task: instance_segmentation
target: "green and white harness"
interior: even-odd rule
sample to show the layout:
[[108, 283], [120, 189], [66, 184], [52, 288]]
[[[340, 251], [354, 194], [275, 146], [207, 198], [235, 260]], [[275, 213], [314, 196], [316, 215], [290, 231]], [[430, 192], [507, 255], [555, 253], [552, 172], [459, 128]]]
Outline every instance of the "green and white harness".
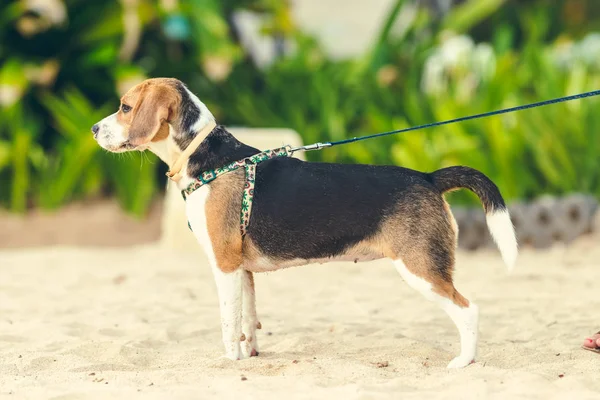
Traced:
[[[181, 192], [184, 200], [195, 191], [201, 187], [211, 182], [221, 175], [231, 172], [243, 167], [245, 170], [245, 182], [242, 197], [240, 217], [240, 231], [243, 238], [246, 235], [251, 213], [253, 200], [256, 175], [256, 168], [257, 164], [267, 160], [279, 157], [291, 157], [292, 153], [290, 145], [279, 148], [267, 150], [246, 158], [231, 163], [223, 167], [203, 172]], [[192, 229], [188, 220], [188, 228]]]

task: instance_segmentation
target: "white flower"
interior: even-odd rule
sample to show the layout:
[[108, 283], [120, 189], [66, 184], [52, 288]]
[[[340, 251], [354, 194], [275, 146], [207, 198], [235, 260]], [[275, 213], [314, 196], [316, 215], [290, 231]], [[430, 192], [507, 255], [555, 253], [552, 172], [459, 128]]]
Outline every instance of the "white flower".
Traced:
[[496, 67], [496, 58], [492, 46], [486, 43], [482, 43], [477, 45], [473, 52], [471, 56], [471, 65], [474, 73], [484, 80], [487, 80], [494, 76]]
[[582, 60], [585, 64], [585, 65], [596, 68], [600, 68], [600, 33], [593, 32], [587, 35], [578, 43], [576, 51], [578, 58]]
[[600, 70], [600, 33], [593, 32], [587, 35], [580, 41], [575, 43], [568, 41], [560, 41], [551, 48], [550, 52], [550, 56], [552, 60], [558, 67], [566, 70], [572, 68], [574, 64], [581, 64], [589, 68]]
[[[51, 26], [63, 24], [67, 18], [67, 11], [63, 2], [59, 0], [22, 0], [22, 7], [24, 14], [17, 20], [17, 30], [24, 36], [29, 37], [48, 30]], [[27, 15], [27, 11], [32, 12], [38, 16]]]
[[435, 95], [441, 93], [447, 89], [447, 80], [445, 75], [444, 66], [439, 55], [435, 54], [428, 58], [425, 64], [423, 75], [421, 81], [421, 89], [426, 93]]
[[0, 84], [0, 106], [8, 108], [17, 102], [21, 97], [23, 92], [22, 88], [15, 85]]
[[43, 18], [55, 25], [60, 25], [65, 21], [67, 17], [67, 13], [66, 8], [64, 4], [61, 0], [24, 0], [25, 8], [38, 14]]
[[472, 96], [481, 82], [487, 81], [493, 77], [496, 71], [496, 57], [491, 45], [484, 43], [475, 45], [471, 38], [464, 35], [452, 36], [444, 41], [440, 46], [434, 49], [431, 55], [425, 62], [421, 84], [421, 88], [426, 94], [437, 95], [447, 90], [449, 83], [453, 83], [459, 92], [458, 96], [466, 100]]
[[469, 59], [474, 47], [474, 43], [470, 37], [463, 35], [451, 37], [444, 42], [440, 50], [441, 61], [444, 66], [453, 68], [463, 68], [467, 67], [469, 63]]

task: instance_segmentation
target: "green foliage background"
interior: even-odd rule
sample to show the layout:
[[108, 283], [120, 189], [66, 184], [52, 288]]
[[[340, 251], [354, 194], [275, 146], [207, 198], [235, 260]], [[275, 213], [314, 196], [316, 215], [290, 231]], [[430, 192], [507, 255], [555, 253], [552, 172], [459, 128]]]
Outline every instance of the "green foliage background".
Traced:
[[[143, 216], [154, 196], [163, 188], [165, 167], [151, 154], [127, 154], [118, 157], [100, 150], [89, 131], [92, 124], [116, 109], [121, 92], [144, 77], [167, 76], [180, 78], [208, 105], [220, 123], [256, 127], [291, 127], [301, 134], [305, 143], [339, 139], [467, 115], [600, 88], [600, 34], [600, 9], [594, 0], [526, 1], [490, 0], [465, 0], [442, 17], [410, 0], [396, 0], [370, 49], [364, 56], [348, 60], [330, 60], [314, 39], [295, 28], [288, 4], [274, 0], [104, 1], [74, 0], [47, 0], [48, 9], [29, 10], [25, 1], [2, 2], [0, 6], [0, 205], [20, 213], [32, 206], [52, 210], [74, 200], [115, 194], [125, 209], [136, 215]], [[427, 171], [454, 164], [465, 164], [481, 170], [494, 179], [508, 199], [528, 199], [544, 193], [588, 192], [600, 197], [600, 134], [600, 99], [585, 100], [334, 148], [306, 154], [313, 160], [401, 165]], [[232, 23], [234, 12], [241, 10], [259, 11], [266, 17], [265, 34], [295, 43], [296, 50], [282, 56], [266, 68], [258, 68], [242, 46]], [[454, 202], [469, 202], [472, 198], [455, 196]], [[61, 20], [61, 3], [66, 16]]]

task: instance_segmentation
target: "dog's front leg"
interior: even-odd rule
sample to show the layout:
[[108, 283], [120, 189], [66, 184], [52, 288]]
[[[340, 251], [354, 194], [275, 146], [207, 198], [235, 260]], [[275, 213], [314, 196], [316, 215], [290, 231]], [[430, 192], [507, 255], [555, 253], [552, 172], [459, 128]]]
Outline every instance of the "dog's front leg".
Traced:
[[239, 360], [243, 355], [240, 350], [240, 341], [243, 339], [241, 322], [242, 318], [242, 291], [243, 275], [245, 271], [239, 268], [233, 272], [225, 273], [220, 270], [217, 266], [213, 266], [213, 271], [218, 293], [221, 318], [222, 332], [222, 336], [225, 349], [225, 357], [234, 360]]
[[249, 271], [244, 271], [242, 285], [243, 290], [242, 321], [242, 332], [245, 339], [241, 344], [242, 355], [246, 358], [247, 357], [258, 356], [258, 347], [256, 335], [256, 330], [261, 328], [260, 323], [257, 316], [255, 298], [255, 290], [253, 273]]

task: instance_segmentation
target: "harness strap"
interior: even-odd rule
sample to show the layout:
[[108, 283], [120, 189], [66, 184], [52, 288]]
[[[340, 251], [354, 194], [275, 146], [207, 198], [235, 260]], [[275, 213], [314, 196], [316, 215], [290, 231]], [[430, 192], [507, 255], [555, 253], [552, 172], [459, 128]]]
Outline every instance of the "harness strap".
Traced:
[[252, 208], [256, 173], [256, 164], [247, 164], [244, 166], [245, 172], [245, 183], [242, 195], [241, 211], [240, 216], [240, 229], [242, 237], [246, 235], [251, 213]]
[[[242, 196], [240, 216], [240, 231], [242, 238], [246, 235], [251, 213], [253, 201], [256, 175], [256, 165], [261, 162], [274, 158], [281, 157], [291, 157], [292, 154], [290, 146], [286, 146], [279, 148], [265, 151], [243, 159], [239, 160], [217, 169], [203, 172], [190, 183], [181, 193], [184, 200], [195, 191], [201, 187], [211, 182], [221, 175], [228, 173], [243, 167], [245, 171], [245, 181]], [[188, 220], [188, 228], [192, 229]]]

